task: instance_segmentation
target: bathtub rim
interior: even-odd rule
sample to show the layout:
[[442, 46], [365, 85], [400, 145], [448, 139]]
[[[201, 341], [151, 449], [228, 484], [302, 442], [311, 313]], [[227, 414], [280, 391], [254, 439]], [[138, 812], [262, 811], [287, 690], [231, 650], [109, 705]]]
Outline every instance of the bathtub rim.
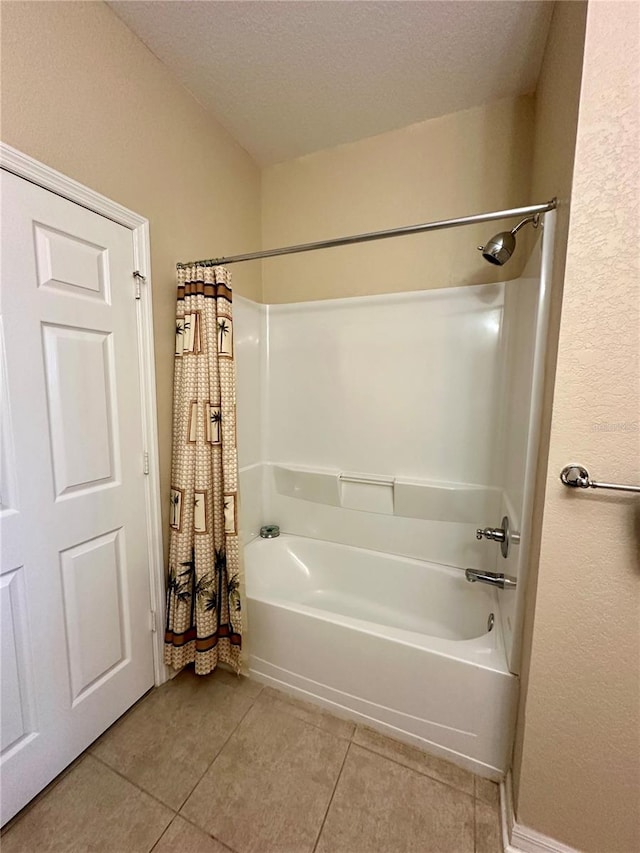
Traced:
[[[499, 598], [494, 593], [492, 606], [495, 617], [494, 627], [491, 631], [469, 639], [448, 639], [390, 626], [309, 606], [296, 601], [266, 594], [252, 594], [246, 586], [247, 559], [245, 554], [245, 586], [247, 599], [264, 603], [274, 607], [293, 612], [331, 624], [339, 624], [344, 627], [450, 659], [464, 662], [490, 671], [511, 675], [508, 665], [501, 618]], [[282, 533], [279, 538], [268, 540], [257, 537], [245, 546], [245, 550], [251, 545], [267, 547], [266, 543], [295, 540], [309, 541], [365, 554], [370, 553], [378, 556], [389, 556], [400, 561], [432, 569], [449, 576], [464, 570], [459, 568], [389, 553], [288, 533]]]
[[291, 533], [281, 529], [280, 535], [269, 539], [263, 538], [258, 535], [254, 537], [243, 546], [244, 550], [252, 546], [265, 547], [284, 541], [295, 540], [307, 541], [325, 546], [379, 556], [388, 556], [403, 562], [425, 566], [446, 574], [452, 574], [457, 572], [464, 573], [465, 568], [418, 558], [379, 549], [367, 548], [356, 545], [352, 545], [323, 538]]

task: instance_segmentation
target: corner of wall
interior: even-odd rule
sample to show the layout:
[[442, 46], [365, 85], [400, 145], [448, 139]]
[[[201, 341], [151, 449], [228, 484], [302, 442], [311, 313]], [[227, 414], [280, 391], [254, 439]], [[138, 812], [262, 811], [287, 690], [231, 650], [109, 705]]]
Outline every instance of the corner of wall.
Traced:
[[[530, 564], [528, 576], [527, 603], [523, 630], [520, 703], [514, 748], [513, 775], [514, 800], [517, 810], [529, 669], [534, 617], [550, 437], [552, 411], [570, 212], [570, 203], [579, 108], [587, 9], [587, 0], [559, 0], [555, 4], [535, 99], [535, 129], [532, 177], [532, 192], [537, 197], [559, 197], [548, 338], [539, 451], [532, 525]], [[557, 85], [558, 79], [565, 84], [561, 87]]]

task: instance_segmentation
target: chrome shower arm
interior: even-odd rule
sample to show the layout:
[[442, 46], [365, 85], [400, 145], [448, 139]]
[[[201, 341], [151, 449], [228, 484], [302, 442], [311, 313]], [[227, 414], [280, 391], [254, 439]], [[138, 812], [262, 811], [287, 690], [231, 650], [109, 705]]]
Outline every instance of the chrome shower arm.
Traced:
[[511, 234], [515, 236], [522, 227], [530, 222], [532, 223], [534, 228], [537, 228], [539, 223], [539, 214], [534, 214], [523, 219], [511, 230]]

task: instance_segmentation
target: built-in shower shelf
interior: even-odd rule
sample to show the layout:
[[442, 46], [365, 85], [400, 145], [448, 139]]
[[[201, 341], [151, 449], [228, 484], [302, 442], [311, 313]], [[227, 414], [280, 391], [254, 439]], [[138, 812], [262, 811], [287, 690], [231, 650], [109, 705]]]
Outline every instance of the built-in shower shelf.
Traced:
[[282, 496], [348, 509], [427, 520], [476, 524], [478, 519], [495, 517], [500, 509], [501, 489], [485, 485], [410, 479], [377, 474], [334, 471], [271, 463], [270, 467], [275, 491]]

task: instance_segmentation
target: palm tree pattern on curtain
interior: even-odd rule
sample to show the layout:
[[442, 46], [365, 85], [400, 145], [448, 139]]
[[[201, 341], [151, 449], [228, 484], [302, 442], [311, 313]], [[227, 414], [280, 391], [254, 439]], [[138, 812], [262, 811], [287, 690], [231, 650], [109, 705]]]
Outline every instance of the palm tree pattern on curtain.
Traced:
[[237, 524], [238, 473], [237, 469], [235, 375], [233, 355], [233, 325], [230, 274], [225, 268], [186, 267], [178, 273], [170, 517], [171, 530], [165, 637], [165, 663], [177, 669], [194, 662], [197, 674], [208, 674], [221, 660], [239, 671], [242, 639], [242, 585]]

